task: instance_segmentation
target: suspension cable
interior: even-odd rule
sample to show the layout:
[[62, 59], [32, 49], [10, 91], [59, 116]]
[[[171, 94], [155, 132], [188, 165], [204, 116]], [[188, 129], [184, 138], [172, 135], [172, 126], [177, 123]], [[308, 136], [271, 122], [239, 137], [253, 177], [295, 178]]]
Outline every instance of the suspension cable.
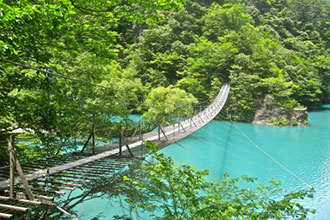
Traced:
[[215, 164], [225, 168], [232, 171], [233, 172], [237, 173], [239, 176], [239, 172], [231, 168], [226, 166], [226, 165], [218, 163], [217, 161], [211, 160], [210, 159], [210, 158], [199, 153], [197, 153], [188, 148], [187, 148], [183, 145], [182, 144], [177, 142], [176, 140], [174, 143], [175, 144], [184, 149], [191, 152], [196, 155], [205, 159], [207, 159], [207, 161], [209, 161]]
[[244, 137], [255, 147], [270, 159], [275, 163], [277, 164], [281, 167], [298, 180], [312, 190], [314, 190], [314, 187], [305, 181], [299, 176], [292, 171], [287, 167], [264, 150], [249, 137], [234, 123], [233, 122], [230, 115], [229, 116], [231, 122], [239, 133]]
[[[33, 67], [20, 63], [0, 58], [0, 61], [9, 63], [14, 65], [23, 67], [27, 69], [30, 69], [38, 71], [46, 74], [47, 77], [47, 75], [51, 75], [57, 77], [58, 77], [76, 82], [77, 82], [100, 88], [107, 89], [114, 91], [123, 92], [127, 94], [132, 94], [136, 95], [136, 94], [131, 92], [127, 92], [126, 90], [117, 89], [109, 87], [104, 86], [86, 81], [75, 78], [65, 75], [56, 73], [53, 71], [47, 70], [43, 70], [39, 68]], [[212, 98], [209, 98], [199, 102], [199, 105], [211, 101]], [[136, 106], [136, 103], [126, 103], [129, 104], [135, 104]], [[183, 107], [188, 106], [186, 105], [180, 105]], [[214, 95], [213, 99], [215, 97]], [[143, 97], [145, 96], [140, 96]]]

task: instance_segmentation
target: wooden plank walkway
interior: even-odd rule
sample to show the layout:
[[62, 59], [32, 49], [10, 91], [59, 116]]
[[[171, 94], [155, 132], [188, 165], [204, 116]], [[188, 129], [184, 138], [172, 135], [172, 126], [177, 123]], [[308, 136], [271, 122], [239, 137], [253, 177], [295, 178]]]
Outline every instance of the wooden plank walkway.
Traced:
[[[191, 118], [186, 119], [185, 121], [168, 126], [163, 129], [165, 135], [162, 133], [160, 134], [160, 138], [165, 138], [165, 136], [169, 139], [168, 143], [181, 139], [187, 136], [205, 125], [215, 118], [222, 109], [226, 102], [227, 98], [229, 94], [230, 88], [229, 84], [224, 84], [221, 89], [214, 101], [206, 108]], [[114, 155], [119, 153], [119, 149], [114, 149], [102, 153], [85, 158], [81, 159], [61, 165], [49, 168], [49, 173], [50, 175], [89, 163], [100, 159]], [[158, 131], [153, 131], [143, 135], [143, 140], [137, 141], [128, 145], [132, 149], [133, 149], [142, 145], [144, 141], [148, 140], [151, 141], [157, 141], [159, 137], [158, 138]], [[41, 169], [32, 173], [24, 175], [28, 181], [37, 179], [41, 177], [45, 177], [47, 170], [45, 169]], [[3, 189], [9, 187], [9, 180], [5, 180], [0, 182], [0, 189]], [[17, 176], [14, 181], [15, 185], [21, 183], [21, 179]]]

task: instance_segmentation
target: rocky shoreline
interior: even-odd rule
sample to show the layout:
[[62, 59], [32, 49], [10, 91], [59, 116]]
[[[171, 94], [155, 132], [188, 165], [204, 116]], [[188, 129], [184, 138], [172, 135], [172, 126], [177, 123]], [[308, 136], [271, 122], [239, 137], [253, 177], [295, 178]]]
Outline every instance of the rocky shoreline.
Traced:
[[307, 108], [295, 108], [291, 110], [291, 111], [284, 108], [285, 107], [274, 106], [270, 100], [272, 100], [271, 96], [267, 95], [263, 101], [261, 106], [256, 112], [253, 119], [252, 123], [258, 125], [280, 125], [301, 126], [306, 125], [308, 121], [308, 115]]

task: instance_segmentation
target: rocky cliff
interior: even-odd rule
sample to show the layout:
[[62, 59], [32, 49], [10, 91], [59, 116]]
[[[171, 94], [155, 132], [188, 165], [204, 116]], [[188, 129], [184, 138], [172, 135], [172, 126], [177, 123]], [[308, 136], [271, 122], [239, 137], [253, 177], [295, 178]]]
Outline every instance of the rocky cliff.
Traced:
[[279, 107], [273, 104], [273, 98], [269, 95], [267, 95], [264, 99], [261, 104], [261, 106], [256, 112], [252, 123], [254, 124], [263, 125], [284, 125], [301, 126], [306, 124], [308, 120], [308, 113], [306, 108], [300, 109], [302, 108], [295, 108], [292, 110], [288, 110], [282, 107]]

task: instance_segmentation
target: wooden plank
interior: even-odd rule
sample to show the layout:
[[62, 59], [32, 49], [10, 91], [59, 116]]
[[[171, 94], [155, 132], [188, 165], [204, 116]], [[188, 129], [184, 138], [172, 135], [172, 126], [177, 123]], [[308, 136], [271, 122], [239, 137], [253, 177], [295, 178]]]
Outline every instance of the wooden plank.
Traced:
[[38, 201], [33, 201], [24, 199], [10, 198], [11, 197], [0, 196], [0, 200], [9, 201], [16, 201], [22, 203], [24, 203], [32, 205], [39, 205], [42, 203]]
[[[56, 176], [51, 176], [50, 180], [52, 184], [53, 183], [59, 185], [76, 186], [80, 187], [81, 186], [85, 183], [87, 183], [88, 182], [77, 179], [77, 176], [58, 176], [58, 178], [56, 174]], [[78, 185], [73, 185], [76, 184]], [[38, 180], [40, 180], [39, 178]], [[41, 180], [43, 180], [42, 178]]]
[[92, 165], [91, 166], [87, 164], [88, 165], [83, 165], [79, 167], [84, 168], [85, 168], [98, 171], [101, 172], [107, 172], [105, 171], [113, 170], [112, 168], [116, 166], [112, 165], [110, 166], [104, 165], [100, 166]]
[[[34, 193], [36, 194], [34, 194], [36, 198], [40, 200], [41, 199], [49, 200], [53, 200], [54, 198], [49, 196], [41, 195]], [[17, 189], [21, 191], [17, 191], [15, 189], [14, 195], [15, 193], [17, 197], [17, 195], [23, 195], [25, 196], [25, 194], [19, 189], [23, 189], [18, 187], [19, 188]], [[4, 190], [5, 195], [9, 195], [9, 191], [8, 190]], [[43, 190], [42, 192], [44, 192]]]
[[50, 181], [50, 182], [55, 184], [58, 185], [65, 186], [78, 187], [82, 187], [83, 185], [82, 184], [74, 183], [63, 182], [55, 181]]
[[56, 173], [56, 177], [66, 178], [71, 179], [68, 181], [72, 181], [72, 179], [74, 179], [78, 181], [84, 180], [85, 182], [85, 180], [90, 181], [94, 181], [99, 179], [95, 177], [80, 176], [75, 174], [69, 173], [65, 173], [65, 171], [61, 171], [63, 172]]
[[[53, 194], [62, 195], [66, 194], [66, 192], [55, 190], [45, 189], [45, 186], [41, 186], [41, 188], [36, 188], [37, 186], [30, 185], [32, 186], [32, 190], [33, 192], [37, 192], [41, 194], [46, 194], [47, 196]], [[21, 191], [25, 189], [22, 187], [17, 186], [16, 188], [20, 189]]]
[[36, 193], [35, 197], [41, 200], [53, 201], [54, 199], [54, 197], [47, 196], [41, 195], [37, 195]]
[[[56, 190], [58, 192], [62, 192], [60, 191], [58, 190], [69, 190], [71, 191], [75, 189], [72, 187], [65, 187], [57, 185], [47, 185], [47, 188], [51, 188], [49, 189]], [[41, 183], [36, 183], [34, 182], [29, 184], [34, 187], [40, 187], [44, 188], [45, 186], [45, 184]], [[48, 189], [47, 190], [47, 192], [49, 192]]]
[[0, 204], [0, 208], [5, 209], [7, 209], [17, 211], [25, 212], [29, 209], [28, 208], [22, 207], [11, 205], [4, 204]]
[[67, 190], [72, 191], [76, 189], [73, 187], [60, 186], [56, 186], [57, 189], [62, 190]]
[[71, 168], [67, 170], [62, 171], [65, 173], [74, 174], [77, 176], [82, 176], [97, 177], [95, 178], [99, 177], [103, 177], [103, 174], [100, 174], [90, 173], [87, 171], [82, 171], [81, 169], [81, 171], [73, 169], [74, 168]]
[[7, 219], [9, 219], [14, 215], [10, 214], [4, 213], [0, 213], [0, 218]]
[[91, 168], [79, 166], [80, 167], [76, 167], [71, 170], [74, 171], [75, 171], [87, 173], [87, 175], [94, 174], [98, 175], [102, 175], [106, 172], [111, 170], [110, 169], [108, 170], [98, 170]]
[[69, 175], [61, 174], [63, 175], [56, 174], [50, 177], [55, 180], [59, 180], [72, 183], [84, 184], [90, 182], [90, 181], [85, 179], [83, 180], [80, 179], [73, 175]]

